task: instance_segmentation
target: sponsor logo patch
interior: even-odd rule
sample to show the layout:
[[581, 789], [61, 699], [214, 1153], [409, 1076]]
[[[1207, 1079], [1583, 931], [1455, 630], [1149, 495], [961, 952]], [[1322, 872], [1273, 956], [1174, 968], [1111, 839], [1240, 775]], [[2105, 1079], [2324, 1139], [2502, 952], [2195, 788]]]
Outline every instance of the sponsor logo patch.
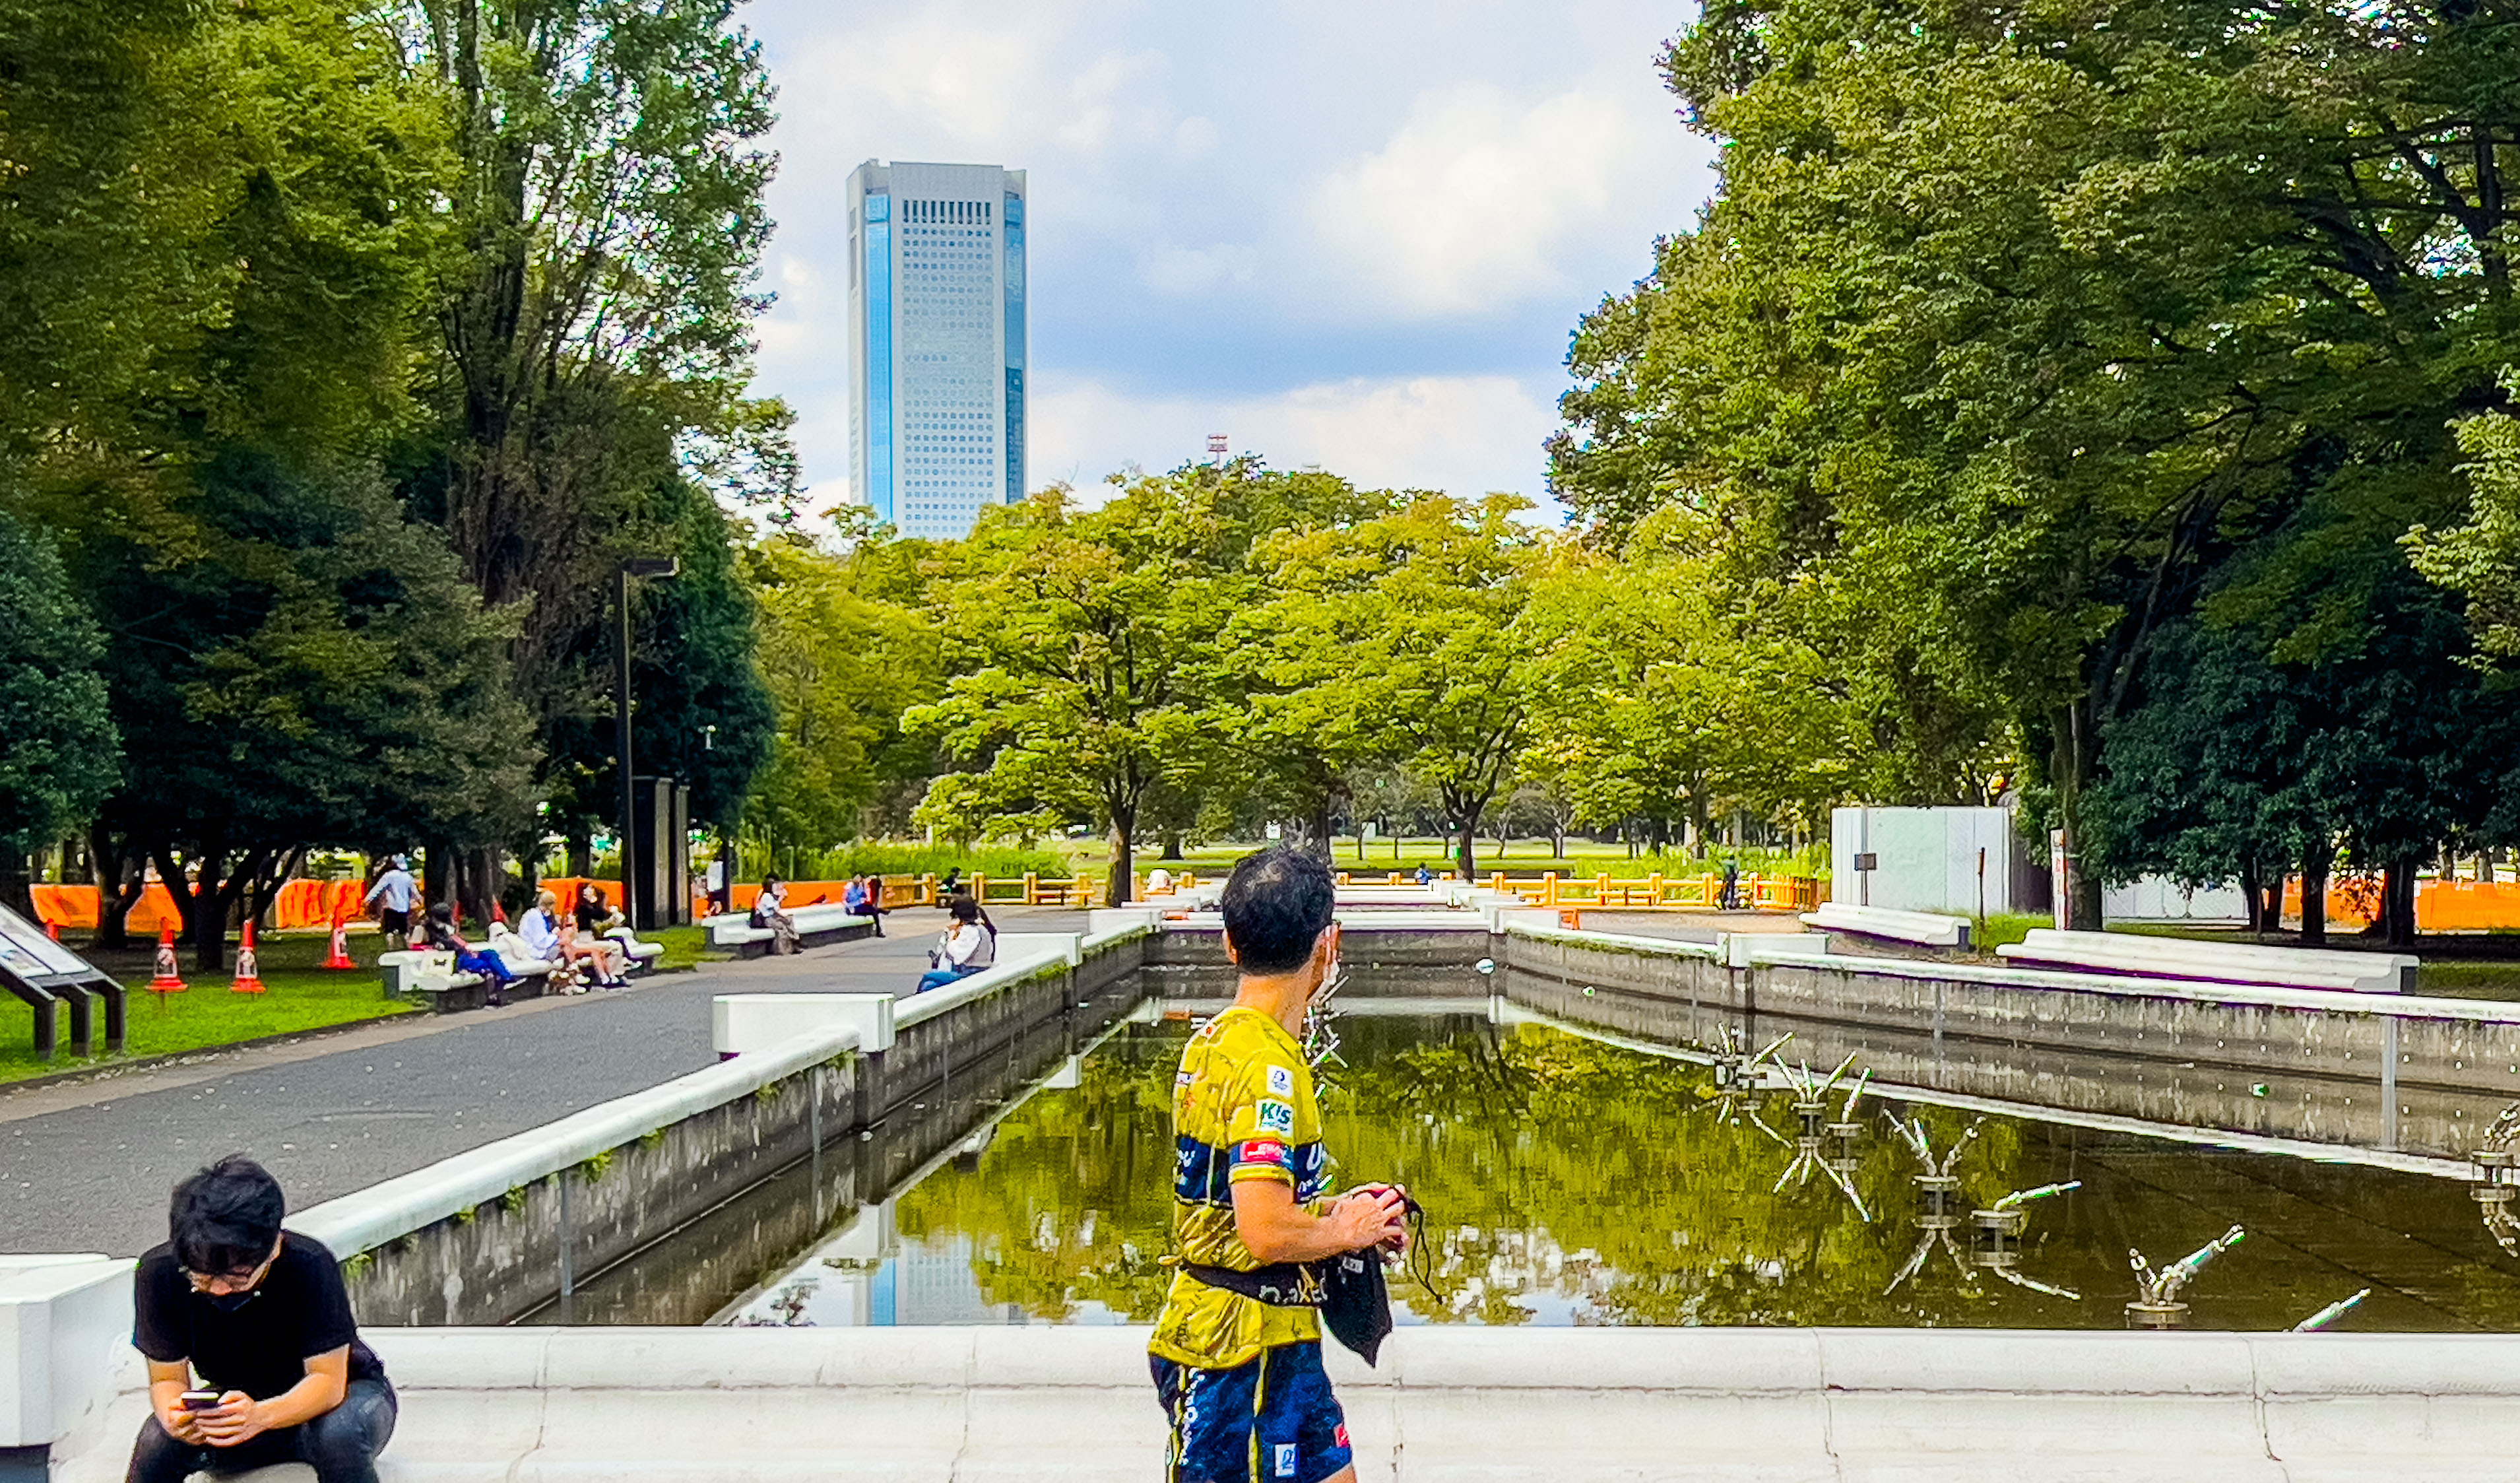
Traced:
[[1335, 1445], [1340, 1449], [1345, 1450], [1350, 1448], [1348, 1431], [1343, 1421], [1335, 1427]]
[[1262, 1132], [1291, 1135], [1293, 1109], [1289, 1102], [1264, 1099], [1257, 1103], [1258, 1125]]
[[1298, 1449], [1295, 1444], [1278, 1444], [1275, 1448], [1275, 1474], [1282, 1477], [1293, 1476], [1296, 1470]]
[[1237, 1158], [1238, 1164], [1264, 1164], [1284, 1167], [1289, 1163], [1286, 1146], [1282, 1142], [1273, 1139], [1256, 1139], [1242, 1143], [1238, 1148]]
[[1294, 1081], [1292, 1069], [1280, 1065], [1270, 1065], [1268, 1069], [1268, 1088], [1271, 1094], [1281, 1097], [1290, 1097], [1293, 1091]]

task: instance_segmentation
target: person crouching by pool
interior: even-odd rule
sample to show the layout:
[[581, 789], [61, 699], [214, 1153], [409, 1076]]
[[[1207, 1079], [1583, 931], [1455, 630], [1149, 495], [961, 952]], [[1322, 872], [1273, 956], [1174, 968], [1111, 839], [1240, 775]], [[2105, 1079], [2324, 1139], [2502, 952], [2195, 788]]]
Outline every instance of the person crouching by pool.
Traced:
[[943, 987], [994, 965], [996, 933], [984, 920], [976, 901], [968, 896], [956, 896], [949, 905], [952, 924], [931, 956], [931, 968], [921, 979], [914, 993]]
[[398, 1402], [376, 1355], [359, 1339], [338, 1260], [319, 1241], [281, 1229], [285, 1197], [275, 1180], [251, 1159], [233, 1154], [177, 1185], [170, 1207], [170, 1240], [140, 1257], [135, 1273], [135, 1345], [146, 1358], [153, 1416], [141, 1425], [127, 1483], [181, 1483], [198, 1470], [226, 1475], [294, 1461], [312, 1466], [319, 1483], [377, 1483], [375, 1460], [394, 1432]]
[[1173, 1222], [1179, 1264], [1148, 1346], [1151, 1373], [1171, 1429], [1168, 1478], [1174, 1482], [1354, 1483], [1348, 1429], [1321, 1363], [1320, 1284], [1307, 1264], [1376, 1246], [1404, 1249], [1405, 1195], [1390, 1187], [1369, 1186], [1324, 1199], [1327, 1159], [1310, 1066], [1297, 1038], [1307, 1008], [1333, 974], [1338, 947], [1331, 874], [1322, 861], [1293, 849], [1274, 848], [1239, 861], [1223, 891], [1224, 943], [1240, 975], [1235, 1004], [1192, 1036], [1175, 1082], [1176, 1176]]

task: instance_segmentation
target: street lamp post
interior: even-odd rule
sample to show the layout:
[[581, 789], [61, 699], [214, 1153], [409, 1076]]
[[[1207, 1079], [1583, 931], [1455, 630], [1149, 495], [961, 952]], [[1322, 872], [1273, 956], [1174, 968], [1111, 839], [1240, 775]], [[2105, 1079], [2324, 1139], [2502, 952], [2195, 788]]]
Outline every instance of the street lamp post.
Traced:
[[623, 920], [635, 929], [640, 926], [636, 912], [639, 852], [634, 843], [636, 817], [634, 799], [632, 727], [630, 579], [634, 576], [673, 577], [678, 571], [678, 560], [672, 557], [624, 559], [617, 566], [615, 583], [616, 638], [616, 753], [618, 768], [618, 857], [621, 878]]

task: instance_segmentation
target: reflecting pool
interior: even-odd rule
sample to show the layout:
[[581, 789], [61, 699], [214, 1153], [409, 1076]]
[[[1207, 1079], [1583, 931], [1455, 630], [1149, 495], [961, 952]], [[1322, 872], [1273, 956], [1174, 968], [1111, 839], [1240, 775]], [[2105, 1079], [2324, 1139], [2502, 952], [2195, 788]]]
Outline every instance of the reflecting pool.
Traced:
[[[1788, 1091], [1725, 1098], [1711, 1068], [1534, 1024], [1463, 1014], [1342, 1015], [1338, 1062], [1325, 1068], [1327, 1139], [1340, 1184], [1388, 1179], [1408, 1185], [1426, 1209], [1420, 1249], [1391, 1282], [1399, 1322], [1562, 1325], [1769, 1325], [2123, 1327], [2136, 1290], [2130, 1248], [2166, 1265], [2238, 1225], [2247, 1235], [2185, 1288], [2188, 1327], [2282, 1329], [2366, 1287], [2370, 1295], [2335, 1326], [2416, 1331], [2520, 1327], [2520, 1264], [2495, 1247], [2461, 1183], [2367, 1165], [2315, 1162], [1864, 1095], [1845, 1112], [1852, 1075], [1833, 1089], [1808, 1147]], [[807, 1250], [749, 1281], [715, 1317], [738, 1325], [1149, 1322], [1167, 1285], [1171, 1080], [1192, 1020], [1179, 1016], [1126, 1027], [888, 1199], [850, 1208]], [[2015, 1234], [1978, 1229], [2006, 1195], [2063, 1184], [2074, 1188], [2019, 1204]], [[629, 1266], [675, 1260], [670, 1240]]]

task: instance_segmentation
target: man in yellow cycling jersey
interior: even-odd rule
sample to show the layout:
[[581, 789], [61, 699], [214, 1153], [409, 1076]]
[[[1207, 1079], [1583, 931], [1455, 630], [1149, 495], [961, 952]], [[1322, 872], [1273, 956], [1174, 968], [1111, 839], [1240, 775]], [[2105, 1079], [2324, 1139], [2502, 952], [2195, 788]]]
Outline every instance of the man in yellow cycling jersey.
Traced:
[[1170, 1483], [1352, 1483], [1355, 1476], [1344, 1419], [1321, 1364], [1320, 1284], [1309, 1264], [1375, 1246], [1404, 1247], [1402, 1192], [1375, 1185], [1324, 1199], [1328, 1168], [1310, 1066], [1297, 1039], [1307, 1008], [1332, 975], [1338, 947], [1331, 874], [1320, 860], [1278, 847], [1238, 862], [1222, 895], [1226, 947], [1240, 975], [1236, 1004], [1197, 1031], [1185, 1052], [1175, 1090], [1177, 1155], [1174, 1221], [1180, 1263], [1148, 1348], [1155, 1384], [1171, 1424]]

